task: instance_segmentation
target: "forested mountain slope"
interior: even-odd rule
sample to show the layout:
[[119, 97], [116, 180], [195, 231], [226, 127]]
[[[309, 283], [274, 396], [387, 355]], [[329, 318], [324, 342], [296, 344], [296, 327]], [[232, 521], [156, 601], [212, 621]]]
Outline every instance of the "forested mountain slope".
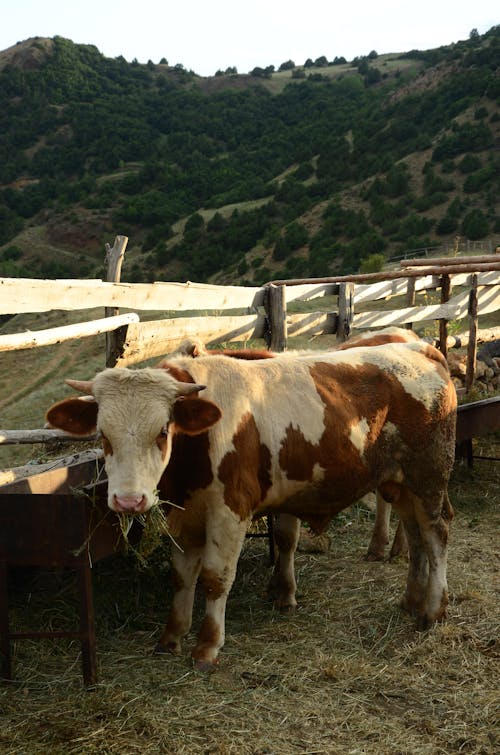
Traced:
[[322, 58], [299, 65], [287, 60], [279, 69], [254, 69], [251, 75], [239, 75], [230, 70], [207, 79], [168, 63], [142, 65], [103, 57], [96, 48], [60, 38], [28, 40], [0, 53], [0, 276], [101, 277], [104, 243], [119, 233], [131, 237], [122, 278], [136, 281], [157, 279], [260, 283], [272, 277], [312, 276], [351, 272], [405, 250], [446, 242], [453, 245], [455, 237], [496, 240], [500, 237], [499, 188], [500, 26], [481, 36], [472, 31], [469, 40], [434, 50], [380, 56], [374, 51], [353, 61]]

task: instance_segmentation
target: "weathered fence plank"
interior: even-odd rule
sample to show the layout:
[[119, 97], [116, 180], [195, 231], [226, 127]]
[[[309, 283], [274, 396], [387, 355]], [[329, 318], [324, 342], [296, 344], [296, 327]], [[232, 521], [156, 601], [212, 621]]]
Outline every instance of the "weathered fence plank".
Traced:
[[428, 267], [434, 265], [438, 265], [447, 267], [461, 265], [476, 265], [488, 263], [498, 263], [499, 259], [499, 254], [492, 254], [490, 255], [483, 255], [455, 257], [431, 258], [421, 259], [423, 258], [407, 259], [400, 261], [400, 267], [406, 268], [409, 267]]
[[7, 470], [0, 470], [0, 486], [7, 485], [20, 481], [26, 493], [32, 491], [36, 486], [36, 481], [31, 482], [29, 478], [36, 478], [40, 475], [53, 471], [52, 481], [56, 476], [58, 485], [71, 484], [71, 476], [74, 465], [88, 464], [88, 481], [100, 475], [99, 461], [104, 455], [102, 449], [97, 448], [79, 452], [69, 456], [52, 460], [42, 464], [29, 464]]
[[45, 443], [55, 441], [62, 442], [87, 441], [91, 441], [95, 440], [97, 436], [95, 434], [90, 436], [72, 435], [63, 431], [47, 428], [42, 429], [24, 430], [0, 430], [0, 445], [9, 445], [28, 444]]
[[[468, 315], [469, 291], [464, 291], [443, 304], [404, 308], [386, 312], [367, 312], [354, 314], [353, 327], [359, 329], [377, 327], [384, 327], [392, 325], [399, 325], [411, 322], [418, 322], [443, 318], [449, 320], [462, 318]], [[482, 287], [478, 292], [478, 314], [487, 314], [500, 309], [500, 290], [489, 287]]]
[[180, 318], [176, 318], [133, 324], [128, 327], [121, 352], [117, 358], [116, 365], [120, 367], [157, 357], [163, 356], [178, 347], [183, 340], [195, 337], [200, 339], [209, 345], [223, 341], [244, 341], [255, 338], [264, 338], [265, 318], [264, 314], [256, 315]]
[[119, 327], [131, 323], [139, 322], [139, 317], [135, 312], [122, 315], [91, 321], [37, 331], [26, 331], [21, 333], [0, 335], [0, 352], [34, 348], [58, 343], [79, 338], [93, 336], [114, 330]]
[[155, 282], [150, 284], [108, 283], [101, 280], [47, 280], [0, 278], [0, 314], [12, 314], [49, 311], [55, 308], [63, 310], [78, 310], [99, 307], [119, 307], [131, 310], [141, 310], [172, 311], [216, 309], [220, 310], [263, 306], [264, 288], [229, 286], [220, 286], [193, 283]]

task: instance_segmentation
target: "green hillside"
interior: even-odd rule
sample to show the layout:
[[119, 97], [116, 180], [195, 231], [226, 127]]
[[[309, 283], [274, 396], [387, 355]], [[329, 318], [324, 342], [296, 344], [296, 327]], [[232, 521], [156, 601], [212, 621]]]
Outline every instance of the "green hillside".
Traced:
[[0, 54], [0, 275], [40, 277], [101, 277], [104, 243], [119, 233], [131, 238], [122, 277], [135, 282], [157, 279], [261, 283], [273, 277], [319, 276], [357, 271], [409, 249], [455, 243], [455, 237], [497, 245], [500, 234], [499, 191], [499, 94], [500, 26], [481, 36], [472, 31], [469, 39], [440, 49], [379, 56], [375, 51], [351, 61], [321, 58], [298, 66], [289, 60], [275, 72], [272, 66], [241, 76], [229, 69], [207, 79], [166, 62], [142, 64], [103, 57], [96, 48], [60, 38], [27, 40]]

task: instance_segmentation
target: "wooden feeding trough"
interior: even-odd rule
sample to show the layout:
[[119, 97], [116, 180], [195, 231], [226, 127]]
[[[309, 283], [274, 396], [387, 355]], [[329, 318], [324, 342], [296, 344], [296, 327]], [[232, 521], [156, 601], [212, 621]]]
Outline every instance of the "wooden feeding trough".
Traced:
[[496, 460], [496, 457], [473, 456], [473, 438], [483, 436], [500, 430], [500, 395], [490, 398], [458, 406], [457, 419], [456, 456], [467, 459], [468, 466], [472, 467], [474, 458]]
[[[124, 542], [117, 517], [110, 511], [98, 489], [105, 487], [105, 480], [89, 485], [89, 480], [102, 476], [102, 461], [96, 460], [77, 463], [31, 476], [0, 487], [0, 633], [1, 671], [4, 678], [11, 679], [11, 641], [36, 638], [74, 637], [80, 640], [84, 683], [89, 686], [97, 682], [96, 649], [91, 569], [93, 563], [114, 553], [123, 546]], [[18, 632], [9, 628], [8, 565], [70, 568], [76, 570], [79, 611], [79, 627], [73, 631]]]

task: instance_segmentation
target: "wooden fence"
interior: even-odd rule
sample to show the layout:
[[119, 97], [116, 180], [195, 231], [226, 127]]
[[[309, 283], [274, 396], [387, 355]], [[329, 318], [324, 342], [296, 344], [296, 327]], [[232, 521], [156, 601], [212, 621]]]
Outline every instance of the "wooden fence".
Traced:
[[[205, 284], [157, 282], [149, 284], [124, 283], [119, 281], [121, 264], [128, 239], [117, 235], [113, 248], [108, 246], [108, 280], [48, 280], [0, 278], [0, 315], [68, 310], [83, 310], [103, 307], [107, 317], [73, 325], [36, 331], [0, 335], [0, 352], [34, 348], [107, 332], [107, 366], [130, 366], [161, 356], [173, 350], [185, 339], [195, 337], [209, 345], [263, 339], [270, 350], [283, 351], [291, 338], [302, 335], [312, 340], [334, 334], [339, 342], [356, 331], [395, 325], [418, 328], [429, 321], [439, 322], [438, 342], [444, 354], [453, 339], [448, 338], [447, 323], [451, 320], [468, 319], [468, 337], [467, 388], [472, 385], [475, 363], [478, 317], [500, 310], [500, 255], [402, 261], [399, 269], [376, 273], [318, 279], [278, 280], [259, 287], [222, 286]], [[46, 442], [48, 431], [24, 431], [0, 430], [0, 443]], [[417, 293], [437, 291], [438, 303], [415, 304]], [[399, 306], [391, 310], [377, 308], [377, 303], [398, 296]], [[124, 307], [130, 312], [119, 314]]]

